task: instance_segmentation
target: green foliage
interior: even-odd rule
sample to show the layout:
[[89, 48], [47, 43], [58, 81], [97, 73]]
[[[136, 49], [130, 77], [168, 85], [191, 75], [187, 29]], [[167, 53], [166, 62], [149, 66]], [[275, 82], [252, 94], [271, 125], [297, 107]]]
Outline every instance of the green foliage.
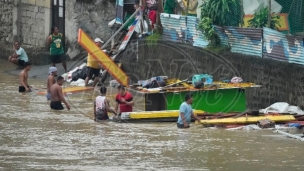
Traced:
[[[259, 12], [254, 14], [254, 18], [253, 18], [248, 21], [249, 26], [247, 27], [255, 28], [259, 28], [268, 27], [268, 7], [262, 8]], [[281, 26], [280, 23], [280, 16], [274, 13], [272, 13], [271, 17], [270, 28], [272, 29], [279, 30], [277, 29]]]
[[203, 17], [205, 18], [202, 18], [198, 26], [198, 28], [202, 31], [204, 36], [209, 42], [209, 46], [215, 46], [219, 45], [220, 41], [218, 36], [215, 31], [212, 25], [212, 19], [208, 17]]
[[155, 34], [150, 35], [144, 39], [146, 40], [148, 46], [152, 46], [157, 44], [158, 40], [162, 39], [161, 38], [161, 34], [157, 32], [153, 33]]
[[201, 18], [203, 18], [207, 17], [212, 19], [214, 25], [223, 26], [241, 26], [239, 25], [243, 23], [243, 14], [242, 9], [241, 0], [207, 0], [207, 1], [203, 3], [200, 7], [201, 7]]

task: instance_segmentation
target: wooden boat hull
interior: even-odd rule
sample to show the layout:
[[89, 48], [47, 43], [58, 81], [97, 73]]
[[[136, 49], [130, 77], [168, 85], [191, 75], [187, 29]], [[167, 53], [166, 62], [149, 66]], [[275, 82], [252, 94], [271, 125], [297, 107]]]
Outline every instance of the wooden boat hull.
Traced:
[[[151, 111], [133, 112], [123, 112], [121, 115], [121, 119], [124, 120], [141, 120], [146, 119], [144, 120], [150, 119], [159, 120], [168, 120], [168, 119], [177, 121], [177, 119], [179, 115], [179, 111], [177, 110], [166, 110], [164, 111]], [[197, 110], [193, 110], [194, 114], [203, 114], [204, 112], [205, 111]]]
[[280, 116], [266, 116], [252, 117], [248, 117], [230, 118], [218, 119], [204, 120], [200, 120], [200, 122], [199, 123], [208, 125], [213, 124], [248, 124], [257, 123], [259, 120], [266, 119], [266, 118], [271, 120], [275, 122], [284, 122], [297, 120], [291, 115], [282, 115]]

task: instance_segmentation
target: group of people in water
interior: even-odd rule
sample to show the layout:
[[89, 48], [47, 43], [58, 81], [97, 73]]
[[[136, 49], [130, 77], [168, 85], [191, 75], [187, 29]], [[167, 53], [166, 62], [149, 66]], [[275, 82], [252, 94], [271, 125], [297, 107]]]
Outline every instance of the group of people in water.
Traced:
[[[52, 67], [49, 68], [47, 82], [47, 92], [46, 97], [50, 102], [50, 108], [56, 110], [64, 110], [62, 103], [64, 103], [67, 109], [70, 110], [70, 106], [63, 96], [62, 86], [64, 82], [64, 78], [61, 76], [57, 76], [57, 69], [54, 64], [61, 62], [66, 73], [67, 69], [64, 56], [63, 43], [63, 35], [59, 32], [57, 27], [53, 27], [51, 35], [48, 37], [47, 42], [50, 46], [50, 56]], [[120, 116], [124, 112], [132, 112], [134, 103], [132, 94], [128, 92], [124, 86], [120, 85], [119, 84], [118, 88], [118, 93], [115, 98], [116, 104], [114, 109], [110, 107], [110, 103], [106, 96], [107, 88], [103, 86], [100, 89], [100, 95], [95, 98], [94, 102], [94, 113], [95, 121], [105, 120], [109, 119], [108, 112], [112, 113], [116, 116]], [[19, 41], [14, 41], [14, 53], [7, 59], [11, 62], [18, 65], [18, 69], [23, 67], [23, 69], [20, 73], [20, 78], [19, 92], [31, 92], [32, 87], [28, 83], [28, 73], [31, 68], [31, 64], [25, 51], [20, 45]], [[192, 95], [188, 93], [185, 97], [185, 102], [182, 103], [180, 107], [180, 114], [178, 118], [177, 125], [178, 128], [188, 128], [192, 117], [198, 120], [200, 119], [194, 114], [191, 106], [192, 102]], [[88, 81], [92, 78], [93, 74], [95, 77], [93, 85], [94, 87], [96, 85], [98, 80], [98, 76], [100, 72], [100, 67], [97, 61], [88, 53], [87, 64], [87, 77], [85, 81], [85, 85], [88, 86]], [[99, 48], [104, 43], [99, 37], [94, 40], [96, 44]]]

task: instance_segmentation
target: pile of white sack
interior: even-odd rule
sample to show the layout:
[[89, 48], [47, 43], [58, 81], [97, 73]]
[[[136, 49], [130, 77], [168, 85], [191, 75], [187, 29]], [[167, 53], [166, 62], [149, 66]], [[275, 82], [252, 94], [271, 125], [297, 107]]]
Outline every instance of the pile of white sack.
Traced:
[[[74, 86], [80, 86], [84, 87], [85, 85], [85, 80], [81, 79], [79, 79], [76, 81], [72, 81], [72, 76], [73, 72], [74, 72], [79, 69], [82, 69], [85, 65], [86, 67], [86, 63], [83, 63], [83, 64], [77, 67], [76, 67], [72, 70], [68, 72], [63, 74], [62, 76], [66, 82], [67, 82]], [[93, 80], [89, 80], [88, 84], [94, 83], [93, 82]]]

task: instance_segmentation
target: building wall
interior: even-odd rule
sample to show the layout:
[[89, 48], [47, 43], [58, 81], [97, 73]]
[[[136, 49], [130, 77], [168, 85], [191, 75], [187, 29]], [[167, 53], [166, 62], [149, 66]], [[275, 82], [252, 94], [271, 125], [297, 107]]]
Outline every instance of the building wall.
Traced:
[[116, 12], [116, 8], [115, 1], [111, 0], [93, 0], [88, 2], [79, 0], [66, 0], [65, 25], [65, 29], [67, 45], [68, 48], [67, 53], [70, 58], [75, 58], [81, 52], [84, 50], [78, 45], [77, 41], [78, 29], [81, 28], [93, 39], [97, 37], [101, 38], [103, 41], [107, 41], [112, 35], [112, 30], [108, 27], [108, 23], [115, 18]]
[[216, 54], [207, 50], [189, 45], [165, 41], [160, 41], [154, 45], [139, 41], [138, 46], [136, 42], [132, 42], [118, 58], [122, 63], [122, 67], [129, 76], [132, 82], [136, 84], [138, 80], [143, 80], [160, 75], [165, 75], [171, 78], [179, 78], [181, 81], [187, 78], [191, 81], [193, 74], [198, 74], [205, 73], [213, 75], [214, 81], [221, 80], [228, 80], [237, 75], [247, 82], [253, 82], [263, 86], [260, 88], [247, 88], [246, 92], [248, 108], [253, 109], [259, 109], [267, 107], [276, 102], [286, 102], [290, 104], [299, 106], [303, 108], [304, 94], [304, 79], [303, 75], [304, 71], [304, 67], [300, 65], [269, 59], [228, 52], [220, 52], [220, 54]]
[[3, 44], [10, 42], [12, 42], [13, 38], [13, 4], [13, 0], [3, 1], [5, 0], [0, 0], [0, 5], [1, 3], [0, 10], [0, 43]]
[[50, 31], [50, 15], [51, 11], [50, 4], [51, 0], [1, 0], [0, 3], [2, 8], [0, 8], [1, 23], [0, 28], [4, 31], [0, 31], [0, 58], [7, 59], [13, 52], [12, 46], [14, 41], [19, 41], [21, 45], [26, 51], [29, 57], [29, 60], [34, 64], [45, 64], [49, 63], [48, 58], [48, 50], [45, 43]]

